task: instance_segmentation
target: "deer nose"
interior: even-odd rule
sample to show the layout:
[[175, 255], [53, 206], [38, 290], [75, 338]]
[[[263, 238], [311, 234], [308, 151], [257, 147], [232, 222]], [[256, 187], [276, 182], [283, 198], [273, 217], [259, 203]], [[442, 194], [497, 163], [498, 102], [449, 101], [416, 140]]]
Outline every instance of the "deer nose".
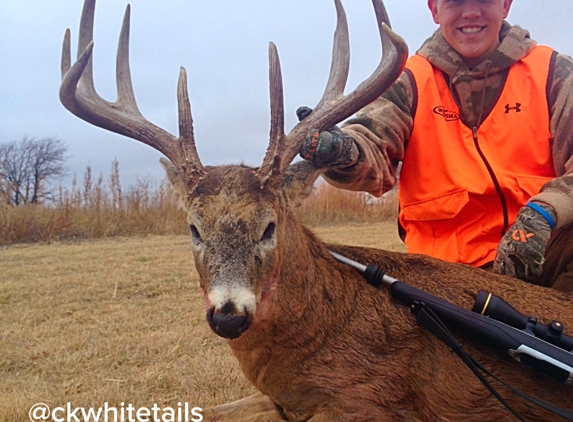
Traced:
[[219, 336], [230, 339], [235, 339], [248, 329], [251, 323], [251, 319], [246, 309], [242, 312], [238, 312], [233, 302], [227, 301], [223, 307], [219, 308], [212, 307], [207, 310], [207, 320], [211, 329]]

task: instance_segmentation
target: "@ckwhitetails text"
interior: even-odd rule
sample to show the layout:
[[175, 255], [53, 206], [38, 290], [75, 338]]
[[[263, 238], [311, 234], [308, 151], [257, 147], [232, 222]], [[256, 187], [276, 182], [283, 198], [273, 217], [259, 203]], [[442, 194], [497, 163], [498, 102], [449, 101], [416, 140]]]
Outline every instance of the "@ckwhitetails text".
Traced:
[[29, 417], [31, 422], [131, 422], [198, 422], [203, 421], [202, 408], [190, 406], [187, 402], [183, 403], [179, 402], [176, 407], [164, 407], [154, 404], [150, 407], [136, 407], [130, 403], [121, 402], [119, 406], [114, 407], [105, 402], [103, 407], [76, 407], [70, 401], [64, 405], [51, 408], [47, 405], [43, 403], [37, 403], [29, 410]]

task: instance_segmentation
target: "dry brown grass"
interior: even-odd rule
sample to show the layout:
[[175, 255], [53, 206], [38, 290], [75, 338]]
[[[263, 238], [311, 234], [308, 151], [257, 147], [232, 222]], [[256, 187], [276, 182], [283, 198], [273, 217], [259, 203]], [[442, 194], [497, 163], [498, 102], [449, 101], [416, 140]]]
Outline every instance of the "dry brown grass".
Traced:
[[296, 213], [305, 224], [315, 227], [337, 224], [360, 223], [374, 223], [386, 221], [396, 221], [398, 213], [398, 198], [397, 191], [391, 191], [379, 199], [363, 192], [355, 192], [335, 188], [320, 179], [310, 196], [306, 198]]
[[[0, 422], [28, 421], [28, 411], [33, 404], [42, 402], [54, 407], [71, 402], [73, 407], [101, 407], [105, 401], [111, 406], [130, 403], [136, 407], [169, 406], [176, 408], [178, 402], [188, 402], [190, 406], [207, 407], [239, 398], [255, 391], [242, 375], [234, 358], [223, 340], [211, 333], [205, 321], [203, 302], [198, 290], [198, 279], [192, 260], [187, 236], [150, 236], [66, 243], [18, 245], [0, 249]], [[337, 242], [404, 250], [396, 235], [395, 222], [319, 229], [315, 231], [325, 240]]]
[[121, 187], [118, 161], [113, 161], [110, 176], [104, 179], [102, 174], [96, 179], [93, 175], [90, 167], [87, 167], [82, 184], [78, 183], [75, 175], [70, 188], [60, 187], [52, 202], [40, 205], [36, 204], [16, 207], [0, 203], [0, 246], [18, 243], [47, 242], [65, 240], [90, 239], [109, 237], [154, 234], [184, 234], [188, 230], [185, 223], [185, 213], [178, 209], [176, 198], [173, 190], [165, 180], [158, 184], [151, 180], [139, 179], [134, 185], [125, 190]]
[[[115, 160], [108, 178], [100, 176], [96, 179], [88, 166], [81, 184], [74, 179], [70, 188], [61, 188], [50, 206], [40, 205], [8, 206], [0, 202], [0, 246], [20, 243], [46, 242], [139, 235], [186, 234], [188, 229], [185, 223], [185, 213], [178, 209], [175, 193], [165, 180], [158, 184], [148, 180], [140, 180], [125, 191], [120, 184], [119, 165]], [[393, 192], [378, 200], [363, 193], [336, 189], [322, 181], [296, 212], [300, 219], [306, 224], [313, 227], [327, 226], [332, 224], [367, 223], [395, 220], [397, 215], [397, 195]]]

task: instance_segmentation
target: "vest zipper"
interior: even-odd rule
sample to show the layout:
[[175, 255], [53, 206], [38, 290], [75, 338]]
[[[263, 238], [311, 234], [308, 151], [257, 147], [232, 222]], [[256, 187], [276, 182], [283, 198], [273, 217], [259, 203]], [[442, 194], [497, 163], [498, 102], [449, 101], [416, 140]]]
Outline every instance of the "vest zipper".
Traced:
[[472, 129], [473, 138], [476, 149], [483, 161], [493, 182], [495, 188], [497, 192], [500, 199], [502, 209], [503, 217], [503, 225], [501, 234], [502, 238], [508, 228], [508, 211], [507, 206], [506, 199], [502, 191], [498, 180], [491, 166], [482, 151], [479, 144], [477, 131], [479, 127], [475, 126]]

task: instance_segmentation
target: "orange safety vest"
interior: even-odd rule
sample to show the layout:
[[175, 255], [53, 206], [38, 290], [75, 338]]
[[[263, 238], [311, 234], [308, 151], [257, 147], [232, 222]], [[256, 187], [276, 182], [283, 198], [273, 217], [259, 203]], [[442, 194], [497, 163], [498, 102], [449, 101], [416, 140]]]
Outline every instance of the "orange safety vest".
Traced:
[[547, 182], [556, 177], [551, 152], [550, 120], [547, 93], [547, 85], [552, 59], [553, 50], [547, 47], [537, 46], [525, 57], [511, 67], [501, 95], [493, 109], [478, 128], [466, 127], [459, 118], [459, 108], [454, 100], [442, 71], [433, 67], [425, 58], [416, 55], [409, 58], [406, 66], [413, 76], [418, 95], [411, 137], [408, 141], [399, 180], [400, 223], [405, 232], [404, 240], [410, 253], [422, 253], [449, 261], [481, 266], [493, 260], [502, 235], [514, 221], [519, 210]]

